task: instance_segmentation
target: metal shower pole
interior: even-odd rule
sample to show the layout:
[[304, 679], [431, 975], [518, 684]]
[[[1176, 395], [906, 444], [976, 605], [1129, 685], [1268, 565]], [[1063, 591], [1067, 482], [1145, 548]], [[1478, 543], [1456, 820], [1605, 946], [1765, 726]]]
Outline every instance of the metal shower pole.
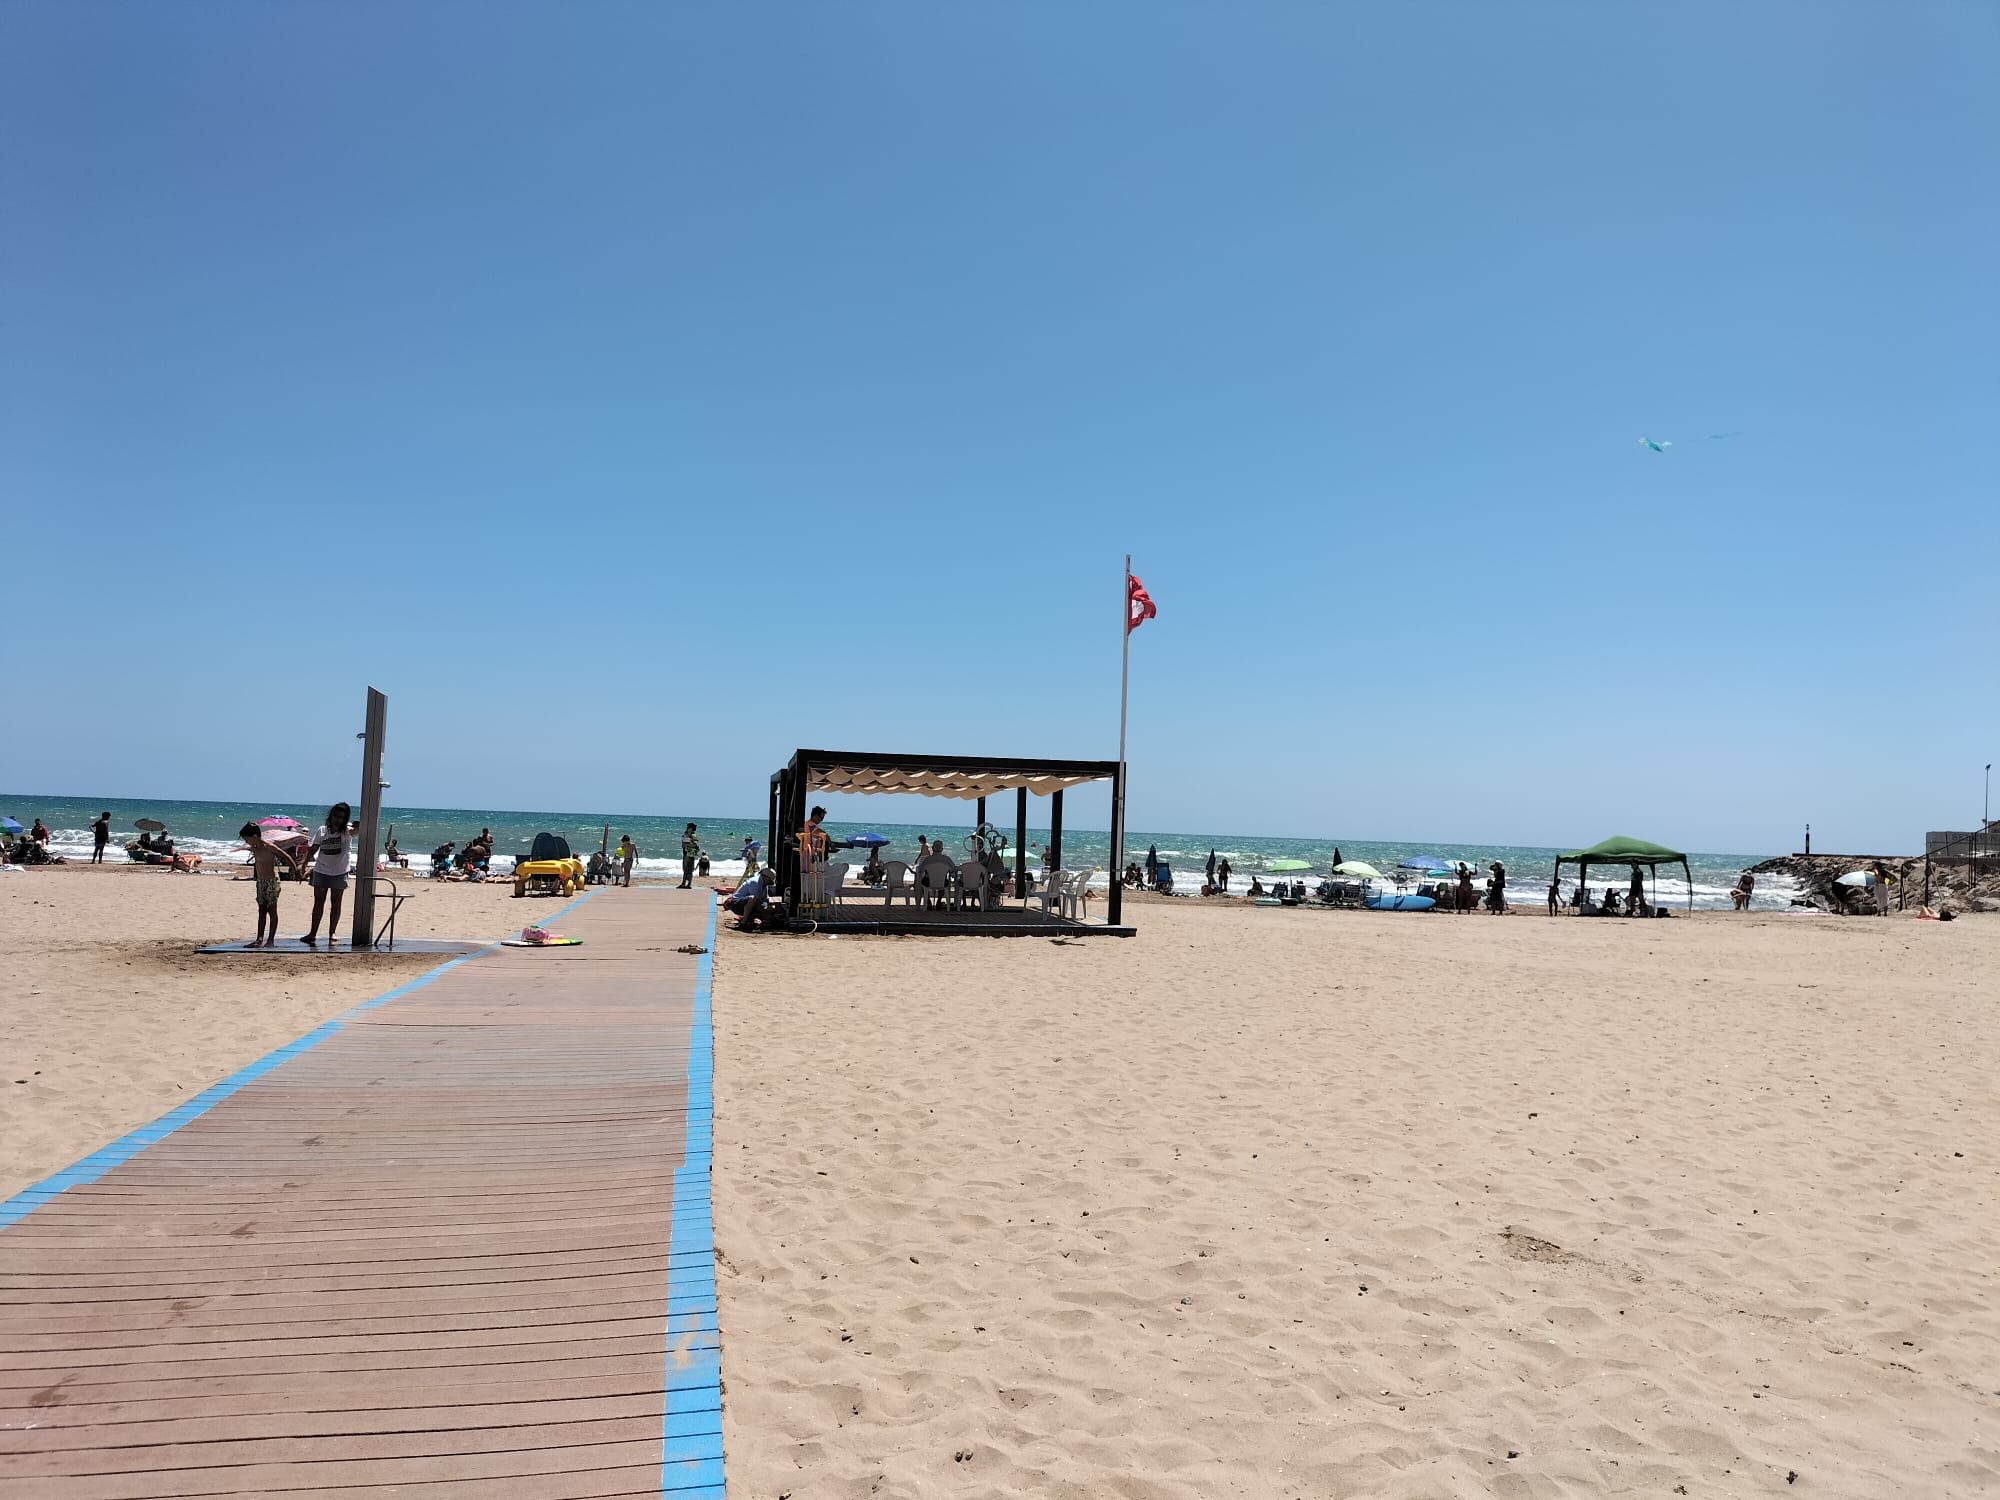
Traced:
[[374, 935], [375, 872], [377, 864], [376, 841], [380, 818], [382, 782], [381, 775], [386, 729], [386, 696], [372, 686], [367, 689], [360, 814], [357, 847], [351, 947], [358, 950], [372, 947]]

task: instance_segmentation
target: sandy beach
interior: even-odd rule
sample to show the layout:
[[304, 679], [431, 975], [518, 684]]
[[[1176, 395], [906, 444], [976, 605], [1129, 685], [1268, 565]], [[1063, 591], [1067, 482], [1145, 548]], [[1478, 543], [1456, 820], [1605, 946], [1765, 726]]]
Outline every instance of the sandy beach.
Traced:
[[2000, 1484], [2000, 1338], [1993, 974], [2000, 924], [1716, 916], [1656, 923], [1218, 910], [1184, 902], [1133, 907], [1141, 936], [1126, 942], [725, 938], [718, 957], [716, 1194], [731, 1486], [754, 1497], [987, 1496], [1972, 1495]]
[[[1132, 941], [723, 938], [717, 958], [716, 1209], [730, 1486], [751, 1497], [971, 1496], [1972, 1495], [2000, 1486], [1994, 1069], [2000, 1048], [1990, 989], [2000, 924], [1716, 915], [1658, 923], [1276, 911], [1145, 900]], [[193, 943], [248, 932], [249, 887], [221, 877], [71, 868], [6, 878], [0, 908], [15, 952], [0, 1104], [0, 1184], [10, 1190], [47, 1174], [340, 1011], [433, 965], [428, 957], [194, 959]], [[411, 934], [493, 937], [526, 919], [505, 886], [426, 888], [402, 919]], [[287, 888], [283, 931], [303, 927], [304, 894]]]

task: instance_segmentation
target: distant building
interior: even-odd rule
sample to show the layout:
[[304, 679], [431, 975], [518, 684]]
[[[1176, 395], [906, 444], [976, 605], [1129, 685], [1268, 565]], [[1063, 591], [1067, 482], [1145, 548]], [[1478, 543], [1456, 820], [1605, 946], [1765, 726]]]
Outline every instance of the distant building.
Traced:
[[1926, 834], [1926, 855], [1937, 861], [1972, 863], [2000, 859], [2000, 820], [1986, 822], [1980, 831], [1934, 831]]

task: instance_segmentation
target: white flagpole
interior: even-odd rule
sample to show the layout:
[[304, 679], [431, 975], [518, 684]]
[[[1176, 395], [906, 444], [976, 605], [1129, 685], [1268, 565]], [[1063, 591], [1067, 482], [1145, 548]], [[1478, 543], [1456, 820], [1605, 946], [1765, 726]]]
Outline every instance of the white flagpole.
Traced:
[[1124, 857], [1127, 712], [1129, 681], [1129, 643], [1131, 631], [1131, 575], [1130, 570], [1131, 556], [1126, 554], [1120, 593], [1121, 655], [1121, 701], [1120, 705], [1119, 778], [1113, 814], [1112, 863], [1110, 871], [1114, 892], [1119, 888], [1125, 864]]

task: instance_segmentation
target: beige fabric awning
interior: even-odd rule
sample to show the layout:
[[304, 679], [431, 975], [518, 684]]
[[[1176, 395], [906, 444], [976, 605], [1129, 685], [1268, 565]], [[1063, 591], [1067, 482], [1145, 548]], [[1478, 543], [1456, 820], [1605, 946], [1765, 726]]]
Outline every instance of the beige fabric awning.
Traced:
[[965, 767], [930, 769], [909, 766], [881, 767], [843, 765], [812, 768], [807, 784], [811, 791], [851, 794], [894, 793], [972, 800], [1023, 787], [1040, 796], [1106, 778], [1101, 775], [1063, 775]]

